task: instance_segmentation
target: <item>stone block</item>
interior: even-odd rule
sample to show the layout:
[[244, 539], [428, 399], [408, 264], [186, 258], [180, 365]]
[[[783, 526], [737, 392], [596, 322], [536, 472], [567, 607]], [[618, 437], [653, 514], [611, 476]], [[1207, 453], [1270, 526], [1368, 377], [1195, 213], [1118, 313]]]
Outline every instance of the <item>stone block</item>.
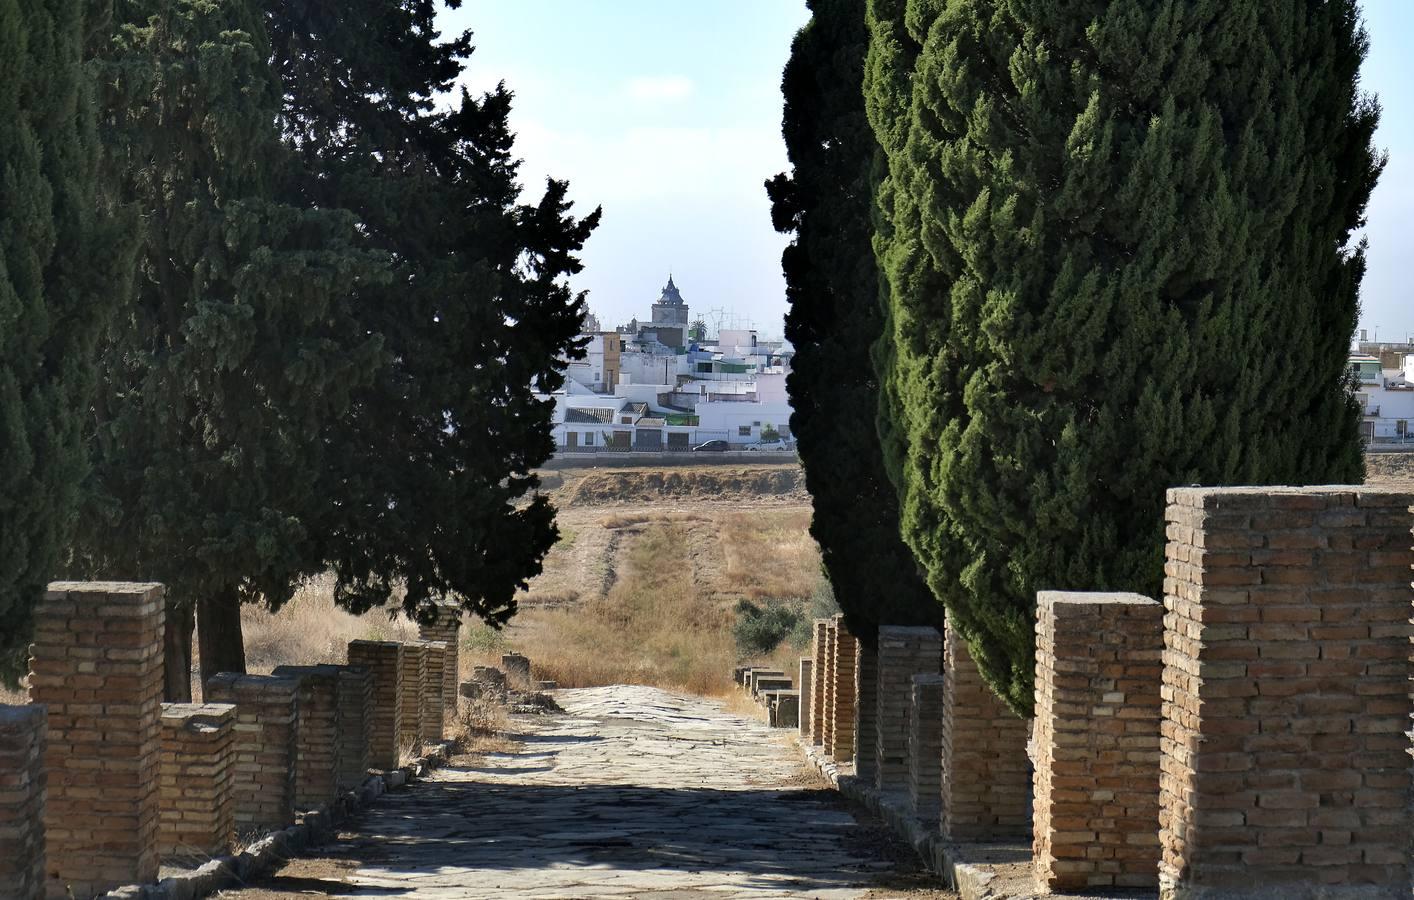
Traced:
[[814, 660], [810, 657], [802, 657], [799, 661], [799, 677], [798, 682], [801, 694], [799, 706], [799, 732], [802, 737], [808, 738], [810, 734], [810, 711], [813, 698], [814, 682]]
[[751, 695], [758, 695], [761, 689], [761, 680], [766, 679], [777, 681], [787, 677], [783, 670], [760, 667], [753, 667], [750, 672], [748, 678], [748, 687]]
[[230, 852], [235, 836], [234, 784], [236, 707], [225, 703], [163, 703], [161, 716], [162, 738], [160, 792], [159, 852], [162, 859], [196, 861]]
[[[366, 669], [372, 681], [372, 712], [369, 730], [369, 767], [385, 771], [395, 769], [400, 765], [399, 739], [402, 733], [404, 716], [402, 675], [404, 646], [396, 642], [354, 641], [349, 643], [347, 657], [348, 665]], [[420, 706], [413, 706], [412, 710], [420, 710]]]
[[1414, 562], [1414, 491], [1363, 486], [1174, 489], [1168, 492], [1160, 775], [1160, 894], [1166, 898], [1326, 898], [1410, 895], [1414, 781], [1405, 731], [1414, 712], [1410, 570]]
[[512, 653], [502, 655], [502, 667], [507, 677], [520, 688], [525, 688], [531, 680], [531, 661], [526, 657], [518, 653]]
[[0, 897], [22, 900], [38, 900], [46, 895], [45, 866], [46, 861], [44, 819], [46, 780], [44, 764], [47, 709], [39, 705], [12, 706], [0, 704]]
[[1042, 890], [1057, 891], [1104, 887], [1157, 887], [1159, 848], [1156, 836], [1158, 820], [1161, 662], [1164, 608], [1156, 600], [1133, 594], [1041, 592], [1038, 597], [1034, 736], [1036, 767], [1034, 789], [1033, 854], [1038, 882]]
[[296, 809], [298, 722], [301, 679], [231, 673], [219, 673], [207, 681], [204, 696], [208, 702], [235, 704], [236, 711], [233, 789], [236, 828], [278, 829], [293, 823]]
[[153, 881], [158, 873], [159, 789], [163, 671], [164, 587], [158, 583], [57, 582], [49, 585], [36, 611], [29, 684], [31, 700], [47, 709], [45, 764], [48, 785], [45, 812], [48, 897], [98, 895], [121, 885]]

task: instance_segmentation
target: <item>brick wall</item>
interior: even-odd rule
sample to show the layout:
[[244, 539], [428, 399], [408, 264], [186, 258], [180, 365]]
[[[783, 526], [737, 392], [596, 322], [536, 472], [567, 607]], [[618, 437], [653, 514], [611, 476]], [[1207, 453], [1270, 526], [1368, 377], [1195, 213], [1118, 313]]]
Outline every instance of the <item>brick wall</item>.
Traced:
[[47, 710], [42, 705], [17, 706], [0, 705], [0, 897], [16, 900], [36, 900], [45, 896], [45, 839], [43, 822], [45, 802], [45, 776], [44, 761]]
[[857, 639], [854, 643], [855, 649], [855, 682], [853, 695], [856, 699], [854, 732], [855, 736], [854, 766], [856, 776], [867, 782], [872, 781], [875, 775], [876, 763], [875, 745], [878, 739], [878, 706], [876, 702], [878, 674], [878, 652], [876, 646]]
[[949, 620], [945, 627], [943, 660], [942, 783], [940, 830], [945, 838], [960, 841], [987, 840], [1006, 837], [1030, 837], [1030, 773], [1027, 753], [1028, 723], [1012, 714], [984, 683], [965, 642]]
[[157, 849], [161, 736], [162, 653], [164, 588], [157, 584], [59, 582], [50, 585], [37, 609], [30, 682], [31, 700], [47, 708], [46, 770], [49, 787], [45, 813], [48, 896], [64, 898], [70, 885], [76, 896], [94, 895], [125, 884], [155, 880], [158, 869]]
[[280, 828], [292, 823], [295, 814], [296, 760], [300, 679], [230, 673], [219, 673], [207, 681], [204, 697], [208, 702], [233, 703], [237, 708], [233, 786], [236, 828]]
[[835, 667], [836, 661], [836, 646], [839, 636], [839, 627], [836, 619], [829, 619], [826, 624], [821, 705], [820, 711], [822, 720], [821, 735], [821, 744], [826, 754], [831, 754], [834, 741], [834, 716], [833, 712], [836, 681]]
[[1161, 661], [1164, 607], [1152, 599], [1133, 594], [1041, 592], [1038, 597], [1034, 744], [1036, 752], [1033, 846], [1038, 883], [1049, 891], [1090, 887], [1156, 887], [1159, 857], [1158, 820]]
[[837, 616], [835, 630], [836, 637], [832, 644], [832, 671], [833, 683], [830, 695], [830, 721], [831, 737], [827, 749], [833, 759], [841, 763], [853, 761], [855, 743], [854, 738], [855, 711], [856, 705], [854, 668], [857, 654], [855, 638], [845, 629], [841, 619]]
[[443, 695], [447, 645], [443, 642], [423, 641], [425, 664], [424, 680], [421, 695], [421, 730], [424, 741], [441, 741], [445, 734], [444, 702]]
[[937, 822], [941, 812], [941, 783], [942, 769], [941, 748], [943, 676], [937, 673], [911, 675], [908, 722], [907, 763], [907, 781], [909, 809], [914, 817], [930, 824]]
[[809, 740], [812, 745], [820, 745], [824, 743], [824, 724], [825, 676], [827, 667], [829, 622], [823, 619], [814, 621], [810, 700], [808, 707], [809, 731]]
[[375, 769], [388, 770], [397, 768], [399, 764], [399, 738], [402, 732], [403, 712], [402, 699], [403, 693], [402, 680], [404, 645], [396, 642], [355, 641], [348, 643], [347, 664], [366, 669], [372, 681], [372, 713], [369, 728], [369, 765]]
[[229, 852], [235, 839], [234, 786], [236, 706], [226, 704], [163, 703], [161, 716], [162, 746], [161, 752], [159, 853], [163, 861], [185, 859], [193, 862]]
[[433, 623], [420, 625], [420, 637], [423, 641], [442, 642], [446, 644], [446, 648], [442, 679], [443, 716], [446, 722], [454, 721], [457, 713], [458, 685], [460, 676], [459, 659], [459, 647], [462, 612], [460, 605], [453, 602], [437, 604], [438, 619]]
[[809, 737], [811, 730], [811, 704], [813, 696], [814, 680], [814, 660], [809, 657], [801, 657], [799, 661], [799, 675], [798, 682], [800, 693], [800, 710], [798, 726], [799, 732], [803, 737]]
[[876, 706], [877, 730], [873, 749], [876, 787], [882, 791], [901, 791], [906, 789], [909, 776], [909, 713], [912, 690], [912, 677], [917, 674], [937, 674], [941, 666], [942, 637], [934, 627], [880, 626], [878, 633], [878, 689], [867, 701]]
[[338, 666], [339, 740], [339, 761], [338, 780], [340, 792], [357, 788], [367, 779], [371, 761], [371, 751], [374, 710], [374, 680], [369, 670], [363, 666]]
[[1411, 707], [1411, 493], [1366, 487], [1177, 489], [1169, 491], [1161, 794], [1161, 894], [1170, 897], [1410, 896], [1411, 776], [1406, 733]]
[[408, 751], [416, 755], [425, 736], [423, 718], [424, 710], [423, 697], [427, 683], [427, 655], [425, 645], [419, 642], [408, 642], [403, 644], [401, 672], [402, 718], [398, 741], [399, 749]]
[[340, 719], [339, 686], [340, 667], [333, 665], [279, 666], [272, 671], [274, 676], [297, 678], [301, 681], [297, 713], [295, 806], [301, 812], [315, 809], [329, 802], [338, 794], [342, 724]]

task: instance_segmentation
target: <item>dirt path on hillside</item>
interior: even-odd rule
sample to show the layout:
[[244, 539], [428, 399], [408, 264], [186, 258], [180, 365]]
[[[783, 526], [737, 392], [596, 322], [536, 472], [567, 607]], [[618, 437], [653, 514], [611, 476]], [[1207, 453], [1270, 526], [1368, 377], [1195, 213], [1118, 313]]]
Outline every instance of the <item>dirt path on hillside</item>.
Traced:
[[737, 898], [946, 898], [954, 895], [930, 889], [911, 851], [895, 842], [879, 823], [857, 819], [835, 794], [807, 775], [786, 733], [727, 712], [716, 702], [645, 687], [615, 686], [556, 692], [565, 715], [515, 718], [519, 748], [441, 770], [427, 781], [383, 798], [318, 858], [294, 861], [261, 885], [219, 895], [226, 900], [285, 900], [313, 896], [393, 896], [415, 900], [462, 898], [676, 898], [710, 900]]

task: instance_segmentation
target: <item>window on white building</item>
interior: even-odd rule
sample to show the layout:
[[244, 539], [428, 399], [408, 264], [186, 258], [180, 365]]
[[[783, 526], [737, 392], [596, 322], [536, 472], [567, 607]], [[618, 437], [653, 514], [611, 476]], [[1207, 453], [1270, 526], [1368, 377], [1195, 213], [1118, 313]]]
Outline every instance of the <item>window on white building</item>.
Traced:
[[588, 432], [583, 434], [583, 444], [586, 446], [593, 446], [595, 442], [594, 439], [594, 433]]
[[747, 437], [751, 435], [751, 426], [743, 425], [738, 427], [738, 435], [743, 437]]

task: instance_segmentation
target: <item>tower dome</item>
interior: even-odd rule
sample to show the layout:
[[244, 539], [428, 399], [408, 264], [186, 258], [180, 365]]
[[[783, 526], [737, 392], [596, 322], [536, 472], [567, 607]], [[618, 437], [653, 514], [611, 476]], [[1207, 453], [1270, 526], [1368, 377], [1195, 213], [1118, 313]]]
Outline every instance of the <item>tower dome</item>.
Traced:
[[684, 301], [670, 274], [668, 281], [661, 294], [658, 303], [663, 305], [680, 306], [684, 305]]

